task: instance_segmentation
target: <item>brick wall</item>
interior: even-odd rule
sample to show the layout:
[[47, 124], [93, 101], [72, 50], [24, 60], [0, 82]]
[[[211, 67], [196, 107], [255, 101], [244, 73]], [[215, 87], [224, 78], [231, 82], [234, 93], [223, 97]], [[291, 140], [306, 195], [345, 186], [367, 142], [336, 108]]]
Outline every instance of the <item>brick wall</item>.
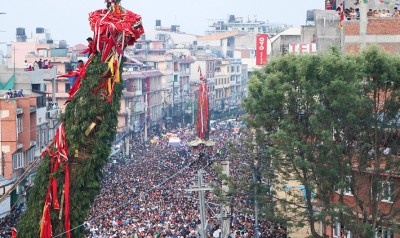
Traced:
[[368, 20], [367, 34], [370, 35], [400, 35], [400, 19], [396, 18], [388, 18], [382, 19], [377, 18], [373, 18]]
[[[400, 42], [398, 43], [383, 43], [373, 44], [376, 45], [381, 48], [391, 53], [396, 54], [400, 54]], [[373, 45], [371, 44], [366, 44], [369, 45]]]
[[[25, 153], [30, 147], [30, 141], [36, 141], [36, 112], [30, 112], [30, 107], [34, 107], [36, 103], [36, 98], [34, 97], [31, 98], [27, 97], [20, 97], [22, 98], [10, 99], [0, 99], [0, 107], [4, 116], [2, 117], [0, 122], [1, 130], [1, 136], [2, 148], [5, 153], [5, 161], [4, 176], [8, 179], [12, 178], [13, 173], [12, 162], [12, 156], [17, 150], [17, 144], [23, 144], [23, 147], [17, 152], [21, 152]], [[17, 117], [22, 118], [22, 132], [17, 134]], [[17, 108], [23, 109], [23, 113], [17, 116]], [[25, 163], [27, 159], [25, 156]]]
[[345, 52], [348, 53], [356, 53], [360, 51], [360, 46], [359, 44], [351, 43], [349, 44], [345, 44]]
[[0, 99], [0, 107], [2, 111], [3, 116], [0, 123], [1, 129], [1, 135], [2, 149], [5, 154], [4, 176], [9, 180], [12, 176], [12, 155], [16, 150], [17, 141], [16, 116], [16, 100], [10, 100]]
[[[344, 23], [345, 45], [345, 53], [355, 53], [360, 51], [361, 47], [361, 41], [366, 40], [366, 45], [376, 45], [389, 52], [396, 54], [400, 54], [400, 38], [397, 36], [400, 35], [400, 18], [369, 18], [368, 20], [366, 37], [364, 39], [360, 35], [360, 21], [347, 21]], [[357, 36], [360, 36], [358, 40], [357, 41]], [[351, 38], [351, 40], [346, 40]]]
[[358, 21], [348, 21], [344, 23], [344, 34], [347, 36], [355, 36], [360, 34], [360, 22]]
[[[363, 200], [364, 204], [363, 204], [365, 208], [367, 213], [370, 214], [370, 200], [371, 202], [370, 193], [370, 179], [368, 174], [357, 175], [356, 180], [355, 189], [357, 194], [359, 198]], [[381, 202], [379, 205], [380, 212], [389, 213], [392, 205], [394, 205], [394, 209], [395, 208], [400, 206], [400, 202], [396, 200], [395, 204], [385, 202]], [[344, 198], [344, 203], [348, 206], [353, 207], [357, 207], [356, 211], [361, 212], [361, 211], [356, 205], [354, 197], [345, 195]], [[400, 179], [397, 179], [394, 181], [395, 185], [395, 191], [397, 191], [394, 196], [398, 196], [399, 191], [400, 187]], [[329, 238], [333, 237], [333, 228], [330, 224], [326, 228], [326, 232]], [[338, 193], [333, 194], [331, 202], [334, 203], [339, 203], [340, 197]], [[400, 233], [394, 234], [394, 238], [400, 238]], [[395, 217], [399, 217], [398, 215]]]

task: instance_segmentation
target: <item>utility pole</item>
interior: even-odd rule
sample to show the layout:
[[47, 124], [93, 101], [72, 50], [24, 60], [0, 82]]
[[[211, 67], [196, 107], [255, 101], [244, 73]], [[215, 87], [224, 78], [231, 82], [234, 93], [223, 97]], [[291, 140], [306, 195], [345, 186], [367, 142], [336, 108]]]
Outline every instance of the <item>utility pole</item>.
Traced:
[[124, 154], [125, 159], [130, 159], [129, 140], [131, 133], [131, 109], [128, 107], [126, 108], [128, 113], [127, 132], [126, 132], [124, 140], [125, 140], [125, 156]]
[[145, 124], [144, 139], [146, 142], [148, 138], [146, 137], [148, 137], [147, 133], [148, 129], [147, 131], [148, 124], [147, 126], [148, 122], [148, 94], [146, 91], [145, 96], [145, 120], [144, 122]]
[[[230, 212], [230, 208], [229, 204], [225, 204], [221, 206], [221, 224], [222, 222], [221, 229], [221, 238], [226, 238], [229, 236], [230, 228], [230, 219], [231, 217]], [[224, 160], [221, 162], [222, 170], [222, 174], [227, 176], [229, 177], [230, 176], [229, 167], [230, 169], [230, 164], [229, 160]], [[229, 186], [225, 183], [228, 181], [224, 180], [222, 182], [222, 192], [224, 197], [226, 197], [227, 196], [229, 191]]]
[[195, 113], [193, 112], [195, 112], [194, 107], [195, 95], [193, 91], [192, 107], [192, 123], [194, 127], [195, 122], [195, 118], [193, 117], [195, 117]]
[[173, 80], [172, 85], [173, 83], [172, 96], [173, 96], [172, 101], [172, 117], [174, 122], [176, 118], [175, 117], [175, 73], [173, 76]]
[[203, 175], [205, 171], [201, 169], [198, 172], [198, 177], [197, 186], [191, 186], [191, 189], [187, 189], [186, 191], [192, 191], [199, 192], [199, 197], [201, 221], [201, 228], [200, 230], [201, 238], [207, 238], [206, 229], [206, 218], [205, 199], [205, 191], [212, 190], [212, 188], [206, 186], [208, 185], [203, 183]]
[[181, 84], [180, 90], [181, 94], [180, 92], [181, 109], [182, 123], [182, 127], [184, 127], [184, 118], [185, 114], [184, 109], [183, 94], [183, 80], [180, 80], [180, 86]]
[[56, 101], [56, 94], [55, 96], [56, 92], [56, 84], [55, 82], [56, 78], [52, 78], [52, 103], [54, 104]]

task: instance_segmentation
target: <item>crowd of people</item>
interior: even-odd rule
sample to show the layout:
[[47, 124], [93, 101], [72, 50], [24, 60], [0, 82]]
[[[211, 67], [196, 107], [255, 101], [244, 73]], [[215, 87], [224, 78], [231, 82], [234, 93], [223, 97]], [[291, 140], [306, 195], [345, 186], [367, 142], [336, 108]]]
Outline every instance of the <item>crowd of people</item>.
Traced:
[[[379, 18], [400, 17], [400, 12], [397, 7], [393, 7], [393, 12], [387, 9], [369, 9], [367, 13], [366, 13], [368, 18]], [[360, 9], [351, 7], [350, 8], [346, 8], [343, 10], [344, 14], [344, 17], [348, 20], [359, 20], [360, 18]], [[335, 9], [341, 14], [341, 8], [339, 7]]]
[[[245, 146], [241, 141], [242, 134], [230, 123], [223, 122], [213, 128], [210, 139], [216, 143], [213, 148], [193, 149], [188, 143], [196, 139], [196, 133], [190, 129], [179, 129], [170, 131], [181, 139], [181, 145], [177, 147], [169, 145], [168, 134], [150, 136], [151, 140], [142, 143], [142, 138], [131, 138], [129, 158], [123, 157], [122, 153], [114, 156], [104, 168], [101, 193], [97, 196], [90, 210], [90, 214], [83, 226], [87, 238], [175, 238], [200, 237], [201, 221], [199, 207], [198, 192], [186, 190], [197, 183], [197, 173], [201, 168], [205, 171], [204, 182], [218, 187], [222, 185], [212, 165], [229, 156], [230, 150], [227, 145], [229, 141], [234, 143], [236, 148], [245, 153]], [[254, 205], [248, 197], [242, 194], [231, 199], [230, 211], [231, 216], [229, 238], [246, 238], [255, 237], [256, 231], [261, 238], [286, 238], [286, 228], [281, 224], [265, 219], [261, 214], [258, 219], [259, 227], [255, 227]], [[217, 198], [212, 191], [205, 191], [206, 207], [206, 227], [207, 237], [220, 237], [221, 233], [220, 206]], [[10, 234], [10, 228], [16, 224], [20, 209], [12, 211], [7, 217], [0, 220], [0, 237], [10, 237], [1, 235], [3, 233]], [[230, 173], [233, 178], [239, 178], [242, 172], [238, 162], [232, 161], [230, 167]]]
[[390, 12], [390, 10], [386, 10], [384, 9], [380, 10], [376, 10], [370, 9], [369, 10], [367, 13], [367, 16], [370, 17], [379, 18], [396, 17], [400, 17], [400, 12], [397, 7], [394, 7], [394, 8], [393, 12]]
[[46, 69], [53, 68], [53, 65], [50, 60], [46, 59], [42, 60], [43, 59], [39, 59], [39, 61], [36, 61], [36, 60], [31, 64], [30, 65], [26, 59], [24, 62], [24, 71], [34, 71], [36, 69]]
[[18, 206], [14, 206], [10, 212], [4, 217], [0, 219], [0, 238], [10, 238], [12, 233], [11, 232], [12, 229], [16, 227], [20, 214], [25, 210], [25, 206], [22, 204]]
[[24, 97], [23, 90], [24, 89], [21, 89], [17, 91], [18, 90], [11, 91], [13, 90], [9, 89], [8, 92], [5, 93], [3, 97], [4, 98], [9, 99], [7, 98], [11, 98]]
[[[200, 237], [200, 223], [198, 192], [188, 192], [187, 189], [196, 182], [197, 171], [201, 168], [206, 171], [205, 182], [210, 184], [221, 185], [217, 175], [210, 164], [228, 156], [227, 141], [235, 141], [239, 145], [240, 133], [233, 133], [233, 127], [223, 127], [213, 133], [210, 139], [217, 143], [212, 151], [203, 151], [191, 148], [188, 144], [195, 139], [195, 132], [189, 129], [174, 131], [181, 140], [182, 146], [178, 148], [170, 146], [167, 137], [162, 137], [147, 143], [141, 143], [139, 138], [131, 144], [132, 157], [128, 160], [121, 160], [117, 163], [109, 163], [104, 170], [105, 175], [102, 184], [102, 192], [96, 199], [86, 223], [86, 235], [91, 238], [126, 237], [138, 238], [145, 237]], [[255, 237], [255, 218], [253, 213], [247, 213], [243, 210], [253, 210], [251, 203], [246, 197], [233, 199], [230, 227], [230, 238]], [[220, 211], [217, 198], [212, 192], [206, 192], [207, 210], [207, 237], [220, 237], [221, 230], [219, 217]], [[286, 237], [286, 228], [280, 224], [260, 218], [258, 230], [259, 237], [272, 238], [281, 238]], [[236, 175], [238, 165], [231, 164], [231, 175]]]

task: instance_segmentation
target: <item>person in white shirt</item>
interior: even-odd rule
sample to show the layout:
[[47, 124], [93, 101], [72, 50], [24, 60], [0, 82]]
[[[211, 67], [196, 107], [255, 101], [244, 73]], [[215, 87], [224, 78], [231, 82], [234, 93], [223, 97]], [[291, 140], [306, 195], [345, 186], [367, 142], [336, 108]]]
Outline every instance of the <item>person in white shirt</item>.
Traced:
[[24, 71], [28, 71], [29, 65], [26, 59], [24, 62]]

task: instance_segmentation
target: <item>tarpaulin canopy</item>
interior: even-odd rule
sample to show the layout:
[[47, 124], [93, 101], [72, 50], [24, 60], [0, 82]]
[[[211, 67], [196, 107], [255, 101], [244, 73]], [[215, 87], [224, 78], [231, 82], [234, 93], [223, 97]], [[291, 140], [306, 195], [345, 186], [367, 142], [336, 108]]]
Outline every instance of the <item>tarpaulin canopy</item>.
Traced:
[[171, 137], [169, 140], [169, 145], [170, 145], [174, 147], [179, 147], [181, 143], [181, 140], [177, 137]]

